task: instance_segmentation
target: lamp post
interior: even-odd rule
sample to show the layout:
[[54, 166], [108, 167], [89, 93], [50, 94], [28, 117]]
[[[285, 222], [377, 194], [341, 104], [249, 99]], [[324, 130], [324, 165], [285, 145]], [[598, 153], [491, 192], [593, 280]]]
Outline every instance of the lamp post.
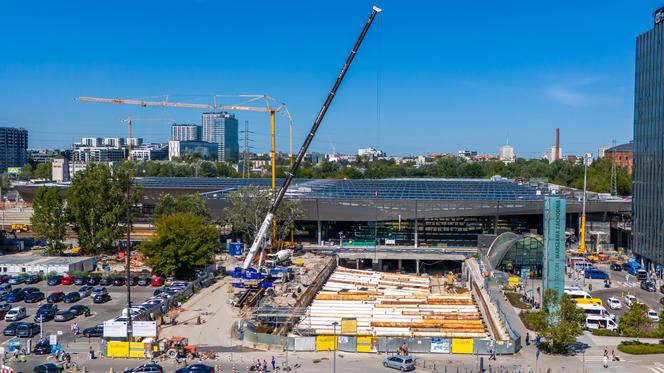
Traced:
[[334, 321], [332, 323], [334, 330], [334, 338], [333, 357], [333, 373], [336, 373], [336, 357], [337, 343], [338, 337], [337, 339], [337, 334], [336, 329], [339, 324], [338, 322]]

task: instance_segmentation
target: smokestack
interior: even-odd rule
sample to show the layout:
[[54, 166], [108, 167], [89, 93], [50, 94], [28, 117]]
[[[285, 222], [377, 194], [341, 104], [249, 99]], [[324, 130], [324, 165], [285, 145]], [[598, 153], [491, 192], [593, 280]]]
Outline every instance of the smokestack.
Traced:
[[555, 161], [559, 160], [559, 128], [556, 128], [555, 133], [555, 140], [554, 159]]

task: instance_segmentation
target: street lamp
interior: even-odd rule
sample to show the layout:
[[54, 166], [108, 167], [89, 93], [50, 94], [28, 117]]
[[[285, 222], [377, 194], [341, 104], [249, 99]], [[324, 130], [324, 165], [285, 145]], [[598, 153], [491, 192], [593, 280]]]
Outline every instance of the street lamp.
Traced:
[[336, 357], [337, 343], [338, 337], [337, 339], [337, 334], [336, 329], [339, 324], [338, 322], [334, 321], [332, 324], [334, 328], [334, 338], [333, 357], [333, 373], [336, 373]]

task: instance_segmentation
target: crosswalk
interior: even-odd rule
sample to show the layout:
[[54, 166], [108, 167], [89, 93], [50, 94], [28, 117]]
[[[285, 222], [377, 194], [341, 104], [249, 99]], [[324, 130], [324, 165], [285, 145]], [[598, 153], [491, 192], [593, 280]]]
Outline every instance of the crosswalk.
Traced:
[[637, 286], [637, 283], [631, 282], [621, 282], [619, 283], [620, 287], [633, 288]]
[[664, 373], [664, 365], [660, 363], [656, 362], [655, 361], [654, 366], [643, 366], [641, 367], [646, 368], [655, 373]]

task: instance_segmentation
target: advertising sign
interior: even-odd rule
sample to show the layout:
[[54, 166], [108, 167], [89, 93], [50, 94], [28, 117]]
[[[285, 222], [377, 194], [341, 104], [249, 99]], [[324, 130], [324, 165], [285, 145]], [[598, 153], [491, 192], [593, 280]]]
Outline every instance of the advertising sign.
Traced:
[[134, 321], [132, 324], [132, 335], [135, 337], [155, 337], [156, 339], [157, 333], [157, 327], [155, 321]]
[[431, 343], [431, 352], [434, 353], [444, 353], [449, 354], [450, 352], [450, 339], [446, 338], [432, 338]]
[[127, 337], [127, 322], [105, 321], [103, 325], [103, 337]]
[[565, 198], [555, 197], [545, 197], [544, 212], [544, 264], [543, 279], [544, 289], [552, 289], [556, 291], [558, 296], [562, 296], [564, 287], [565, 269], [565, 244], [566, 202]]
[[19, 167], [8, 167], [7, 169], [7, 173], [12, 174], [20, 174], [21, 172], [21, 168]]
[[357, 332], [357, 319], [355, 318], [342, 318], [341, 323], [341, 334], [350, 335], [355, 335]]
[[239, 242], [231, 242], [229, 245], [229, 254], [233, 256], [242, 256], [244, 247], [243, 243]]

